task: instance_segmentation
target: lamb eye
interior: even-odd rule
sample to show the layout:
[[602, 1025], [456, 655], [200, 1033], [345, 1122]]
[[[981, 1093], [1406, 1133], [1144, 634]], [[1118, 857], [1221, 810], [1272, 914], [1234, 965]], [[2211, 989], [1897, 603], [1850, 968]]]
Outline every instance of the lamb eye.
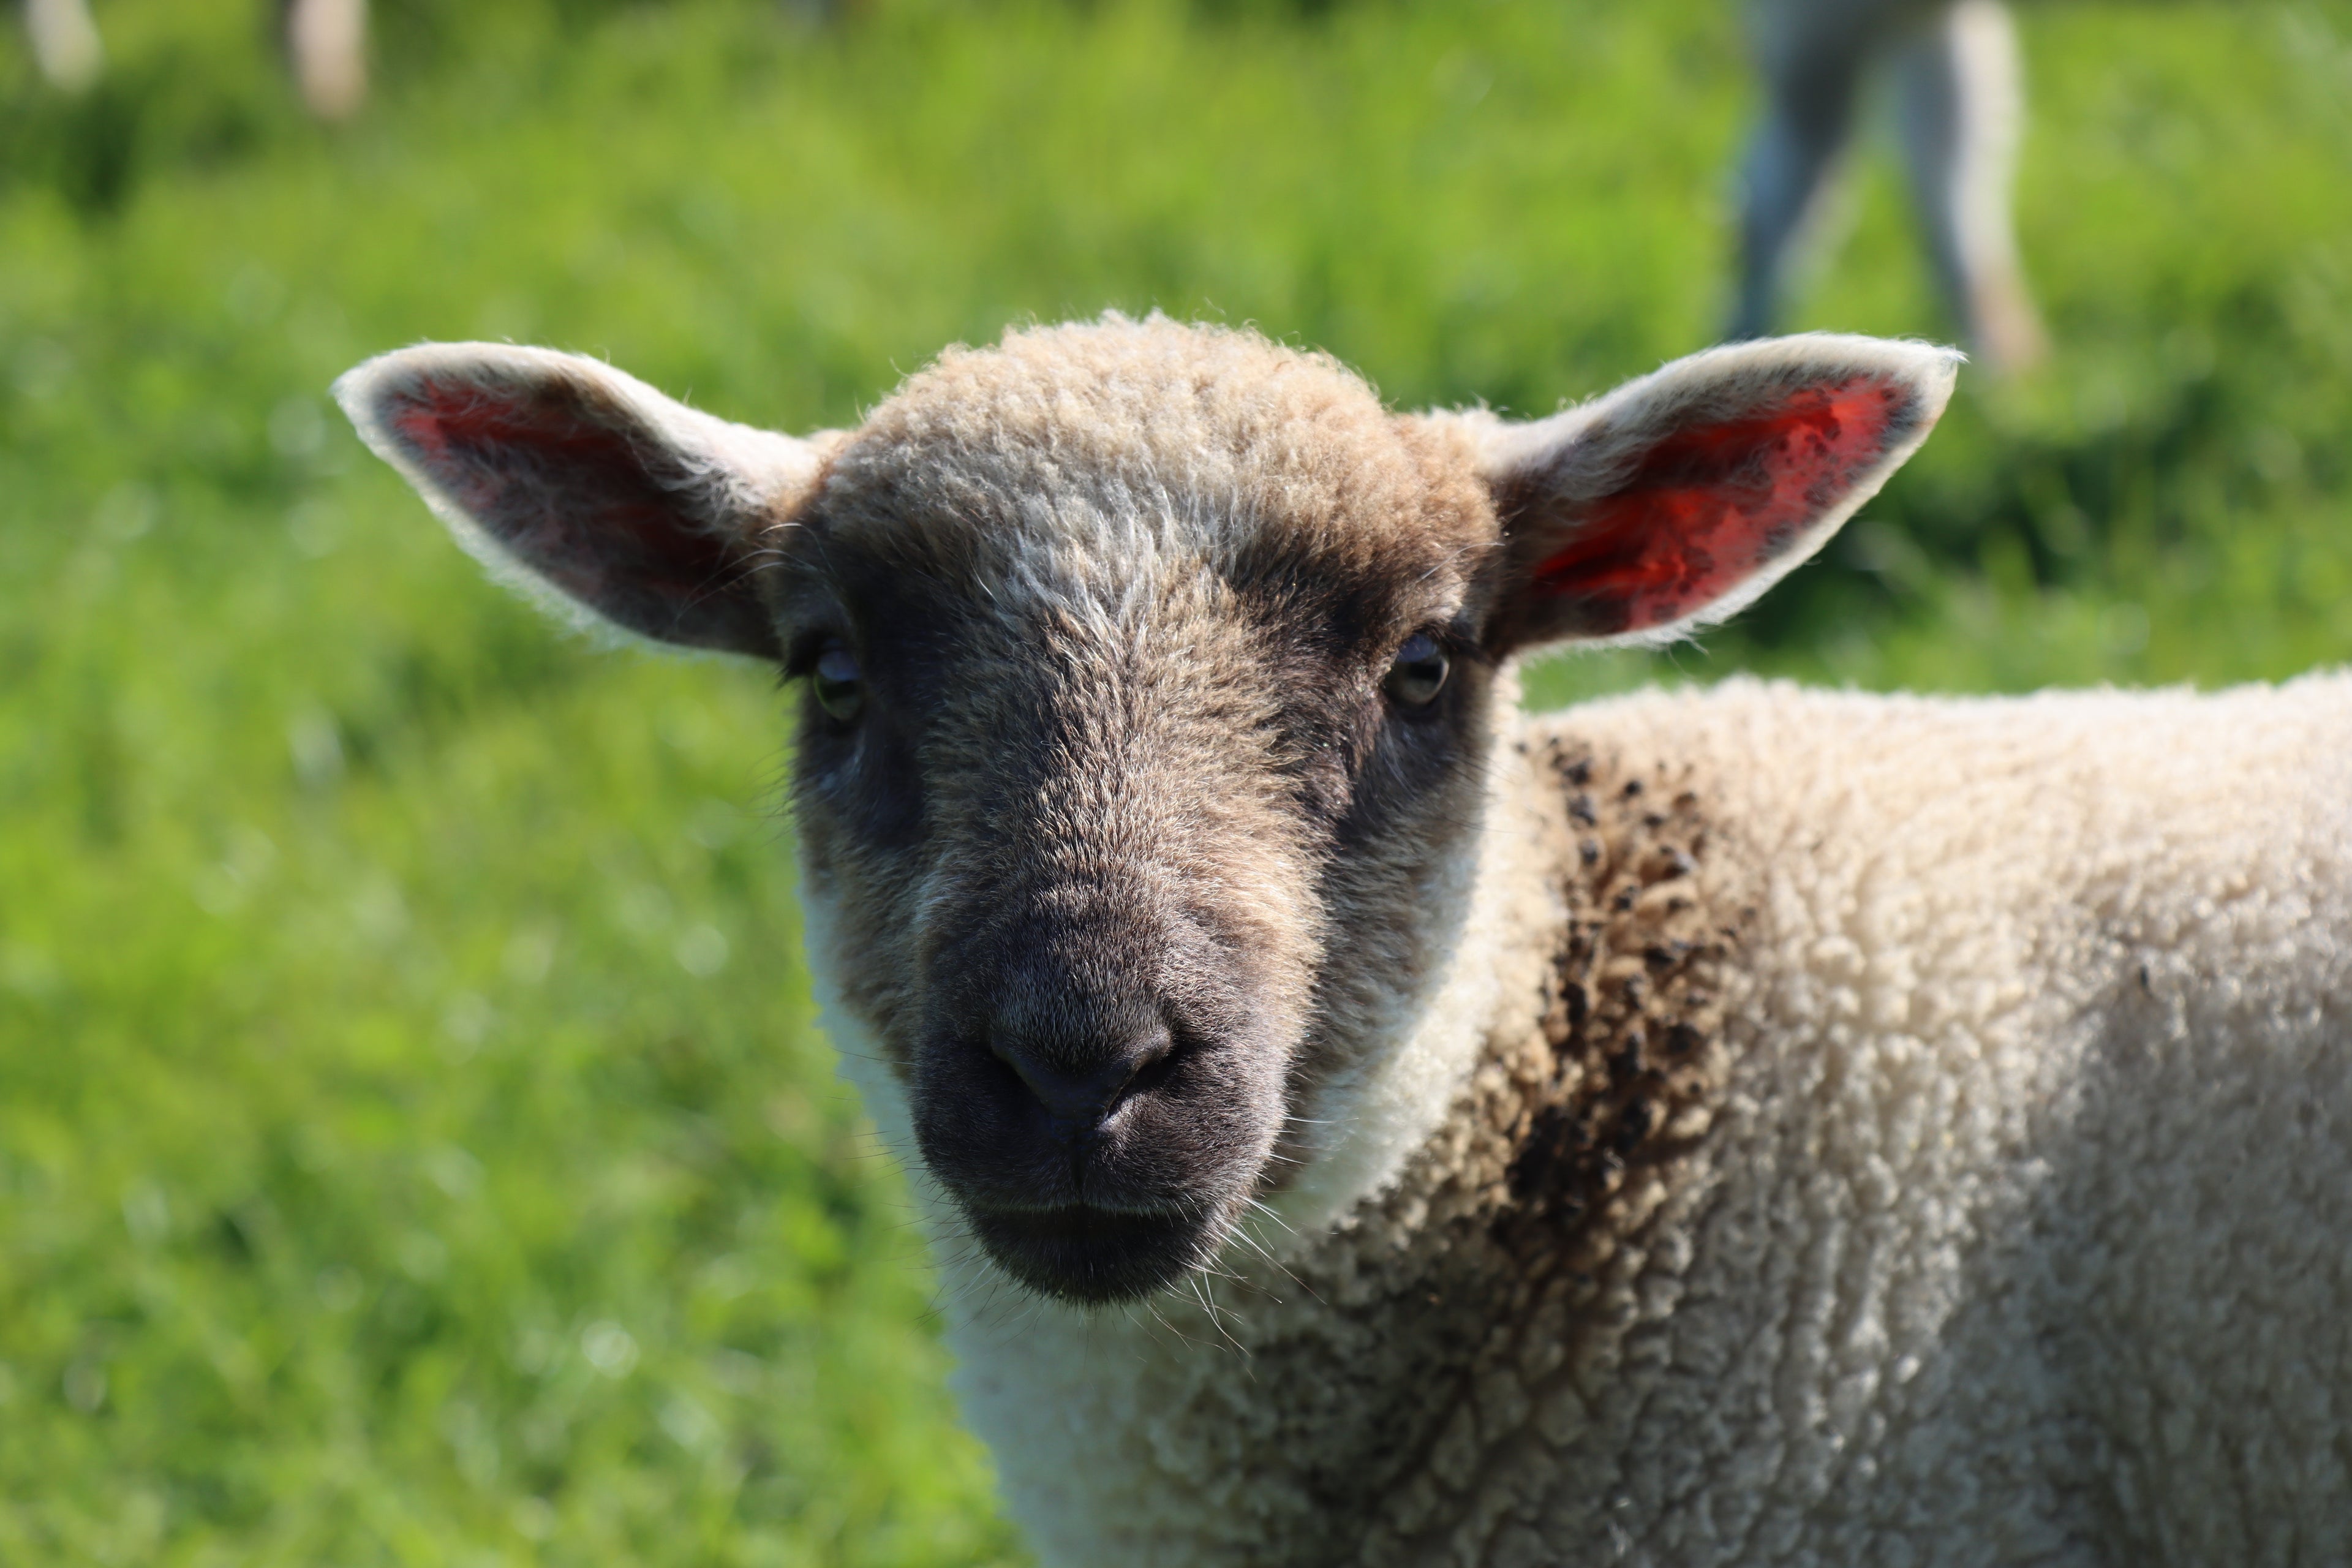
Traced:
[[811, 671], [811, 689], [820, 709], [836, 722], [846, 723], [854, 720], [862, 709], [865, 692], [861, 668], [856, 656], [841, 642], [828, 643], [820, 653]]
[[1446, 654], [1427, 633], [1416, 633], [1403, 643], [1395, 655], [1382, 686], [1391, 700], [1409, 709], [1425, 706], [1436, 697], [1447, 679], [1450, 666]]

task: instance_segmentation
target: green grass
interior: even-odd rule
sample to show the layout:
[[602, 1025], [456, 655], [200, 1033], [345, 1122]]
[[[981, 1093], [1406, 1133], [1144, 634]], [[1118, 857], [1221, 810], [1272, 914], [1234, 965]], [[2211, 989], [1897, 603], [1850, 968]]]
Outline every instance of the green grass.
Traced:
[[[1402, 404], [1477, 399], [1538, 413], [1706, 342], [1725, 293], [1727, 167], [1746, 94], [1726, 5], [1691, 0], [961, 6], [883, 0], [819, 30], [759, 5], [509, 4], [467, 29], [457, 0], [380, 4], [380, 98], [354, 128], [323, 133], [293, 112], [244, 0], [119, 0], [100, 6], [118, 68], [94, 99], [61, 103], [0, 56], [0, 1563], [961, 1563], [1020, 1558], [942, 1389], [929, 1277], [898, 1184], [812, 1028], [782, 826], [780, 701], [755, 670], [594, 651], [490, 587], [330, 415], [325, 384], [361, 356], [425, 336], [501, 335], [593, 351], [727, 416], [796, 427], [848, 421], [944, 342], [1109, 305], [1244, 321], [1349, 358]], [[1702, 649], [1547, 665], [1541, 699], [1745, 668], [1948, 689], [2273, 677], [2352, 656], [2352, 3], [2057, 7], [2028, 18], [2035, 105], [2021, 226], [2061, 356], [2032, 383], [1968, 392], [1926, 453], [1831, 553]], [[1865, 164], [1854, 231], [1811, 289], [1802, 324], [1927, 334], [1940, 331], [1890, 177]]]

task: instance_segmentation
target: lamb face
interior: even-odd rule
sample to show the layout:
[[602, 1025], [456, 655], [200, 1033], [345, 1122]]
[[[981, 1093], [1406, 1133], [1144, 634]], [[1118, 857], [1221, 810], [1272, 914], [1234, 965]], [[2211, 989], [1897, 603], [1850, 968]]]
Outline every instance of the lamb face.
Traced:
[[1072, 330], [1027, 335], [994, 353], [954, 354], [909, 383], [835, 458], [823, 490], [780, 538], [775, 602], [790, 671], [808, 674], [793, 791], [811, 894], [831, 909], [845, 1004], [871, 1027], [908, 1097], [923, 1160], [995, 1261], [1033, 1289], [1089, 1301], [1142, 1293], [1209, 1259], [1243, 1208], [1297, 1158], [1286, 1118], [1349, 1045], [1349, 1022], [1425, 962], [1412, 896], [1471, 826], [1492, 668], [1479, 637], [1493, 591], [1496, 527], [1454, 427], [1393, 417], [1342, 371], [1236, 335]]
[[1211, 1261], [1248, 1205], [1334, 1157], [1356, 1131], [1325, 1088], [1375, 1077], [1452, 950], [1449, 917], [1431, 893], [1472, 851], [1507, 662], [1534, 643], [1656, 639], [1738, 605], [1811, 551], [1923, 437], [1949, 388], [1951, 360], [1934, 351], [1844, 339], [1796, 340], [1697, 356], [1583, 409], [1518, 427], [1484, 415], [1397, 416], [1336, 364], [1243, 334], [1111, 319], [944, 354], [852, 432], [802, 442], [723, 426], [593, 363], [524, 350], [425, 348], [371, 363], [341, 387], [357, 422], [478, 548], [635, 632], [774, 658], [804, 683], [793, 797], [840, 1005], [875, 1041], [930, 1175], [999, 1267], [1029, 1289], [1085, 1303], [1134, 1298]]

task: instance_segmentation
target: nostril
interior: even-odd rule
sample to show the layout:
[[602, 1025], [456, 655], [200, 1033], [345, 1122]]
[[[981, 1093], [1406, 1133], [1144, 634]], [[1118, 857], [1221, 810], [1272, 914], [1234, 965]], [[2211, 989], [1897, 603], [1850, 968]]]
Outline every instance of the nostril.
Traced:
[[1165, 1026], [1156, 1026], [1148, 1033], [1075, 1064], [1051, 1059], [1027, 1043], [992, 1031], [989, 1045], [992, 1055], [1009, 1067], [1034, 1099], [1056, 1120], [1095, 1125], [1113, 1110], [1142, 1077], [1171, 1057], [1174, 1039]]

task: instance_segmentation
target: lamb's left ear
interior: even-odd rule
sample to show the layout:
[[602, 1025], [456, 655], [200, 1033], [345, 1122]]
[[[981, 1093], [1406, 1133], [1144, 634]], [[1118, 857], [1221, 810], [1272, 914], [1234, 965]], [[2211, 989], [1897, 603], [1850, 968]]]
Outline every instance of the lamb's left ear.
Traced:
[[778, 658], [776, 635], [751, 578], [761, 533], [822, 469], [822, 450], [813, 442], [729, 423], [689, 408], [594, 359], [508, 344], [424, 344], [372, 359], [339, 379], [334, 393], [368, 445], [419, 489], [465, 545], [498, 574], [560, 595], [562, 602], [634, 634], [679, 645]]
[[1507, 581], [1486, 638], [1496, 654], [1559, 641], [1597, 646], [1662, 643], [1738, 611], [1814, 552], [1922, 442], [1948, 401], [1960, 355], [1944, 348], [1853, 336], [1810, 334], [1715, 348], [1675, 362], [1586, 405], [1528, 425], [1487, 424], [1480, 460], [1505, 530]]

